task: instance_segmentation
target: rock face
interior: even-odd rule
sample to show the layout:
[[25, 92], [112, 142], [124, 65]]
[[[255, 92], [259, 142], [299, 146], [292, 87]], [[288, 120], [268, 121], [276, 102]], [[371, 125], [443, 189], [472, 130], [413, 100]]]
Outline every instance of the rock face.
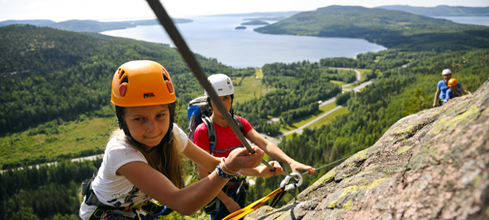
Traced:
[[427, 110], [405, 117], [397, 122], [371, 147], [355, 154], [323, 176], [315, 183], [300, 193], [297, 198], [279, 209], [264, 206], [248, 215], [245, 219], [417, 219], [489, 219], [489, 81], [472, 94], [453, 99], [447, 105]]

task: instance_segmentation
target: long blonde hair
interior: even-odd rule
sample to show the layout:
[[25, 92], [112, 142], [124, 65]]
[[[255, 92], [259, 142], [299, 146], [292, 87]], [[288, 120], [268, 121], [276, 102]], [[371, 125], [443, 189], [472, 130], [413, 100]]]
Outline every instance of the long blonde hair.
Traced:
[[[173, 131], [173, 125], [175, 114], [175, 103], [169, 104], [170, 114], [170, 128], [167, 132], [171, 133], [164, 136], [166, 137], [155, 147], [161, 163], [158, 164], [150, 158], [148, 154], [144, 149], [142, 144], [137, 141], [131, 136], [126, 124], [123, 119], [124, 109], [125, 108], [116, 106], [116, 112], [119, 122], [120, 128], [112, 133], [111, 138], [120, 135], [124, 132], [125, 136], [124, 141], [142, 153], [149, 165], [167, 177], [173, 184], [179, 188], [183, 188], [182, 164], [181, 160], [180, 145], [184, 143], [179, 143], [179, 142]], [[164, 139], [168, 136], [170, 141]]]

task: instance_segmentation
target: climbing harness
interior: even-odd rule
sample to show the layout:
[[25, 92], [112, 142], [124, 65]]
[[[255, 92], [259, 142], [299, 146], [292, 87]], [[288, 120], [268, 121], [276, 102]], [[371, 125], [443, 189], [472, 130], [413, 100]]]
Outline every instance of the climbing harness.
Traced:
[[[147, 0], [148, 3], [158, 19], [174, 43], [182, 57], [189, 67], [191, 71], [196, 78], [209, 96], [219, 112], [222, 112], [225, 120], [242, 143], [248, 150], [252, 154], [256, 153], [255, 152], [250, 145], [246, 140], [244, 136], [240, 131], [238, 127], [233, 121], [231, 114], [227, 113], [226, 115], [224, 112], [228, 112], [226, 108], [209, 82], [206, 76], [197, 60], [190, 50], [170, 17], [159, 0]], [[261, 162], [273, 171], [276, 169], [264, 160]]]
[[[148, 220], [156, 218], [162, 215], [167, 215], [174, 211], [155, 201], [150, 201], [140, 204], [132, 206], [124, 207], [115, 207], [109, 206], [99, 201], [93, 190], [91, 185], [96, 175], [94, 174], [92, 177], [82, 182], [82, 194], [85, 198], [84, 202], [88, 205], [92, 205], [97, 206], [90, 216], [88, 220], [100, 220], [106, 217], [107, 214], [109, 214], [111, 210], [131, 211], [135, 213], [140, 220]], [[141, 211], [145, 211], [146, 216], [141, 213]]]

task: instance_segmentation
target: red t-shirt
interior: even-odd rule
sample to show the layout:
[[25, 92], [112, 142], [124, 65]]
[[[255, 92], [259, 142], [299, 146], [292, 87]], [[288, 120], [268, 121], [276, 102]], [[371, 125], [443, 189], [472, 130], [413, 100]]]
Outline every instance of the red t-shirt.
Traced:
[[[217, 141], [214, 150], [220, 150], [230, 148], [235, 146], [242, 145], [241, 141], [239, 139], [233, 131], [230, 126], [224, 127], [219, 126], [215, 123], [213, 123], [216, 130]], [[210, 146], [208, 138], [208, 131], [205, 123], [200, 123], [197, 127], [194, 133], [193, 139], [193, 143], [206, 151], [210, 151]], [[252, 128], [251, 124], [245, 119], [239, 116], [235, 116], [243, 123], [243, 133], [246, 137], [246, 135]], [[220, 157], [227, 157], [232, 150], [223, 153], [217, 152], [213, 152], [213, 156]]]

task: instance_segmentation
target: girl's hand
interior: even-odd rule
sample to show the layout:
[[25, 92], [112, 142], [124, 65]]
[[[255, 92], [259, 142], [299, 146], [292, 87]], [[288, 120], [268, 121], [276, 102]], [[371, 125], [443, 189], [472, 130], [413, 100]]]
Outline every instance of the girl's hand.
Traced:
[[274, 161], [271, 161], [269, 164], [276, 169], [274, 170], [276, 171], [271, 171], [271, 169], [264, 165], [258, 167], [259, 171], [261, 177], [268, 178], [274, 175], [279, 175], [283, 173], [283, 169], [278, 162]]
[[308, 171], [310, 175], [313, 175], [315, 171], [316, 170], [312, 167], [307, 165], [305, 165], [296, 161], [294, 161], [294, 162], [290, 164], [290, 166], [292, 170], [293, 171], [297, 171], [301, 170]]
[[238, 148], [233, 150], [226, 159], [225, 163], [226, 167], [233, 171], [238, 171], [242, 169], [251, 168], [253, 168], [259, 165], [262, 159], [263, 159], [264, 153], [260, 148], [256, 147], [252, 147], [252, 148], [255, 152], [255, 154], [251, 154], [246, 148]]
[[226, 208], [229, 212], [230, 213], [232, 213], [241, 209], [241, 208], [238, 203], [237, 203], [233, 200], [230, 198], [229, 199], [224, 202], [223, 202]]

